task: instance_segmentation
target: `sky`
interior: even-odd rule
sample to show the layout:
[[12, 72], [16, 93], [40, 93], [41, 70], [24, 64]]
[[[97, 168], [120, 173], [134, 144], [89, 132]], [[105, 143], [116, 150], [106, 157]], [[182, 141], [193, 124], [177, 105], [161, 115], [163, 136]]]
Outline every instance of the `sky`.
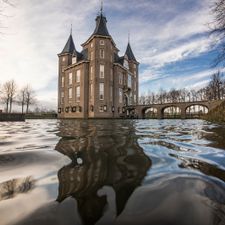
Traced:
[[[168, 90], [172, 88], [199, 88], [208, 84], [211, 74], [218, 69], [211, 67], [216, 56], [215, 41], [209, 34], [208, 24], [214, 19], [210, 10], [214, 0], [115, 0], [103, 0], [103, 10], [107, 20], [107, 28], [117, 46], [120, 50], [119, 55], [124, 55], [128, 40], [128, 33], [130, 33], [130, 43], [136, 59], [140, 62], [139, 71], [139, 95], [148, 93], [150, 91], [156, 92], [161, 88]], [[12, 0], [13, 6], [6, 5], [0, 1], [0, 85], [13, 78], [20, 88], [27, 84], [31, 85], [35, 91], [39, 106], [56, 109], [57, 105], [58, 59], [57, 54], [61, 52], [70, 34], [71, 22], [74, 42], [77, 50], [82, 51], [81, 44], [87, 40], [93, 32], [95, 27], [95, 19], [100, 9], [101, 1], [97, 0], [16, 0]]]

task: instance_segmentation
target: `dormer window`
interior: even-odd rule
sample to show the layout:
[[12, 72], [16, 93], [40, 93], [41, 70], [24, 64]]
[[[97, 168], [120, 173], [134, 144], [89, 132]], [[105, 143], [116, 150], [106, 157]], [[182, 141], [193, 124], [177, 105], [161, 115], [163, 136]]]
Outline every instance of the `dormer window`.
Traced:
[[77, 62], [77, 58], [78, 57], [74, 56], [72, 58], [72, 64], [78, 63]]
[[129, 69], [129, 64], [127, 59], [125, 57], [124, 62], [124, 67], [127, 69]]
[[104, 40], [100, 40], [100, 45], [104, 45], [104, 43], [105, 45]]

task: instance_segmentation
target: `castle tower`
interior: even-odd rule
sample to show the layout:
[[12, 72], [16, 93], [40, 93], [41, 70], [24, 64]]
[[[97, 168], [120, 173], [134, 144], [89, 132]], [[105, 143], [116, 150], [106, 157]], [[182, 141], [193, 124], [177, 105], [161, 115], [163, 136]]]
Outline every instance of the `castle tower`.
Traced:
[[138, 67], [139, 63], [136, 60], [129, 43], [125, 54], [123, 57], [119, 57], [118, 52], [119, 52], [113, 39], [109, 33], [107, 27], [107, 21], [105, 16], [103, 16], [102, 7], [99, 14], [96, 18], [96, 25], [94, 31], [87, 41], [81, 45], [83, 48], [82, 52], [78, 52], [75, 47], [71, 33], [62, 52], [58, 54], [59, 60], [58, 105], [58, 114], [59, 118], [114, 118], [122, 116], [125, 112], [124, 107], [130, 104], [136, 104], [138, 96]]

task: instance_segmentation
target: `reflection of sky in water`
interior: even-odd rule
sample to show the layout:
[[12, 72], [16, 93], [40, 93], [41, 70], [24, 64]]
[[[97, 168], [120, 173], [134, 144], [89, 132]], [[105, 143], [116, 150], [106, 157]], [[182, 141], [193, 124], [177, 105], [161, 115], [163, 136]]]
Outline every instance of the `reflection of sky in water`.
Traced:
[[[72, 120], [57, 121], [53, 120], [29, 120], [24, 123], [0, 123], [0, 196], [4, 195], [0, 202], [1, 225], [12, 224], [98, 224], [150, 224], [197, 224], [216, 224], [218, 220], [223, 224], [225, 220], [225, 163], [224, 156], [225, 142], [224, 138], [225, 128], [213, 125], [200, 120]], [[8, 187], [8, 193], [3, 187], [7, 183], [14, 184]], [[26, 185], [26, 179], [30, 178], [33, 185]]]

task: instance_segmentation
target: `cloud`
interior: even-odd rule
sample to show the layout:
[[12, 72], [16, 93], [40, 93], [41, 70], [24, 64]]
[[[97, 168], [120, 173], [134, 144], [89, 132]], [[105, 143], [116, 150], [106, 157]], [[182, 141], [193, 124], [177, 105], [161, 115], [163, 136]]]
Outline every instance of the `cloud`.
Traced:
[[[73, 0], [57, 0], [45, 1], [33, 0], [15, 1], [16, 7], [7, 7], [7, 14], [11, 16], [1, 20], [7, 28], [6, 35], [0, 36], [0, 84], [12, 78], [15, 79], [20, 87], [29, 83], [36, 91], [38, 100], [47, 105], [46, 101], [51, 105], [56, 104], [57, 94], [58, 60], [57, 55], [64, 47], [70, 31], [70, 24], [73, 23], [73, 36], [77, 50], [81, 50], [80, 44], [86, 41], [93, 31], [95, 26], [95, 18], [100, 8], [100, 0], [94, 0], [90, 1], [86, 0], [81, 1]], [[196, 58], [196, 63], [201, 54], [209, 52], [213, 41], [207, 37], [207, 32], [208, 28], [206, 24], [211, 20], [211, 16], [209, 12], [210, 0], [141, 0], [137, 2], [136, 0], [122, 1], [104, 1], [104, 10], [108, 20], [107, 26], [109, 31], [118, 47], [121, 51], [120, 54], [123, 55], [127, 44], [127, 36], [129, 29], [131, 34], [131, 44], [134, 54], [140, 63], [140, 84], [143, 85], [151, 81], [157, 82], [160, 78], [171, 80], [175, 79], [171, 71], [165, 71], [166, 65], [172, 65], [176, 67], [178, 62], [182, 62], [191, 58]], [[198, 69], [201, 65], [205, 71], [205, 65], [198, 64]], [[197, 72], [192, 71], [194, 75]]]

